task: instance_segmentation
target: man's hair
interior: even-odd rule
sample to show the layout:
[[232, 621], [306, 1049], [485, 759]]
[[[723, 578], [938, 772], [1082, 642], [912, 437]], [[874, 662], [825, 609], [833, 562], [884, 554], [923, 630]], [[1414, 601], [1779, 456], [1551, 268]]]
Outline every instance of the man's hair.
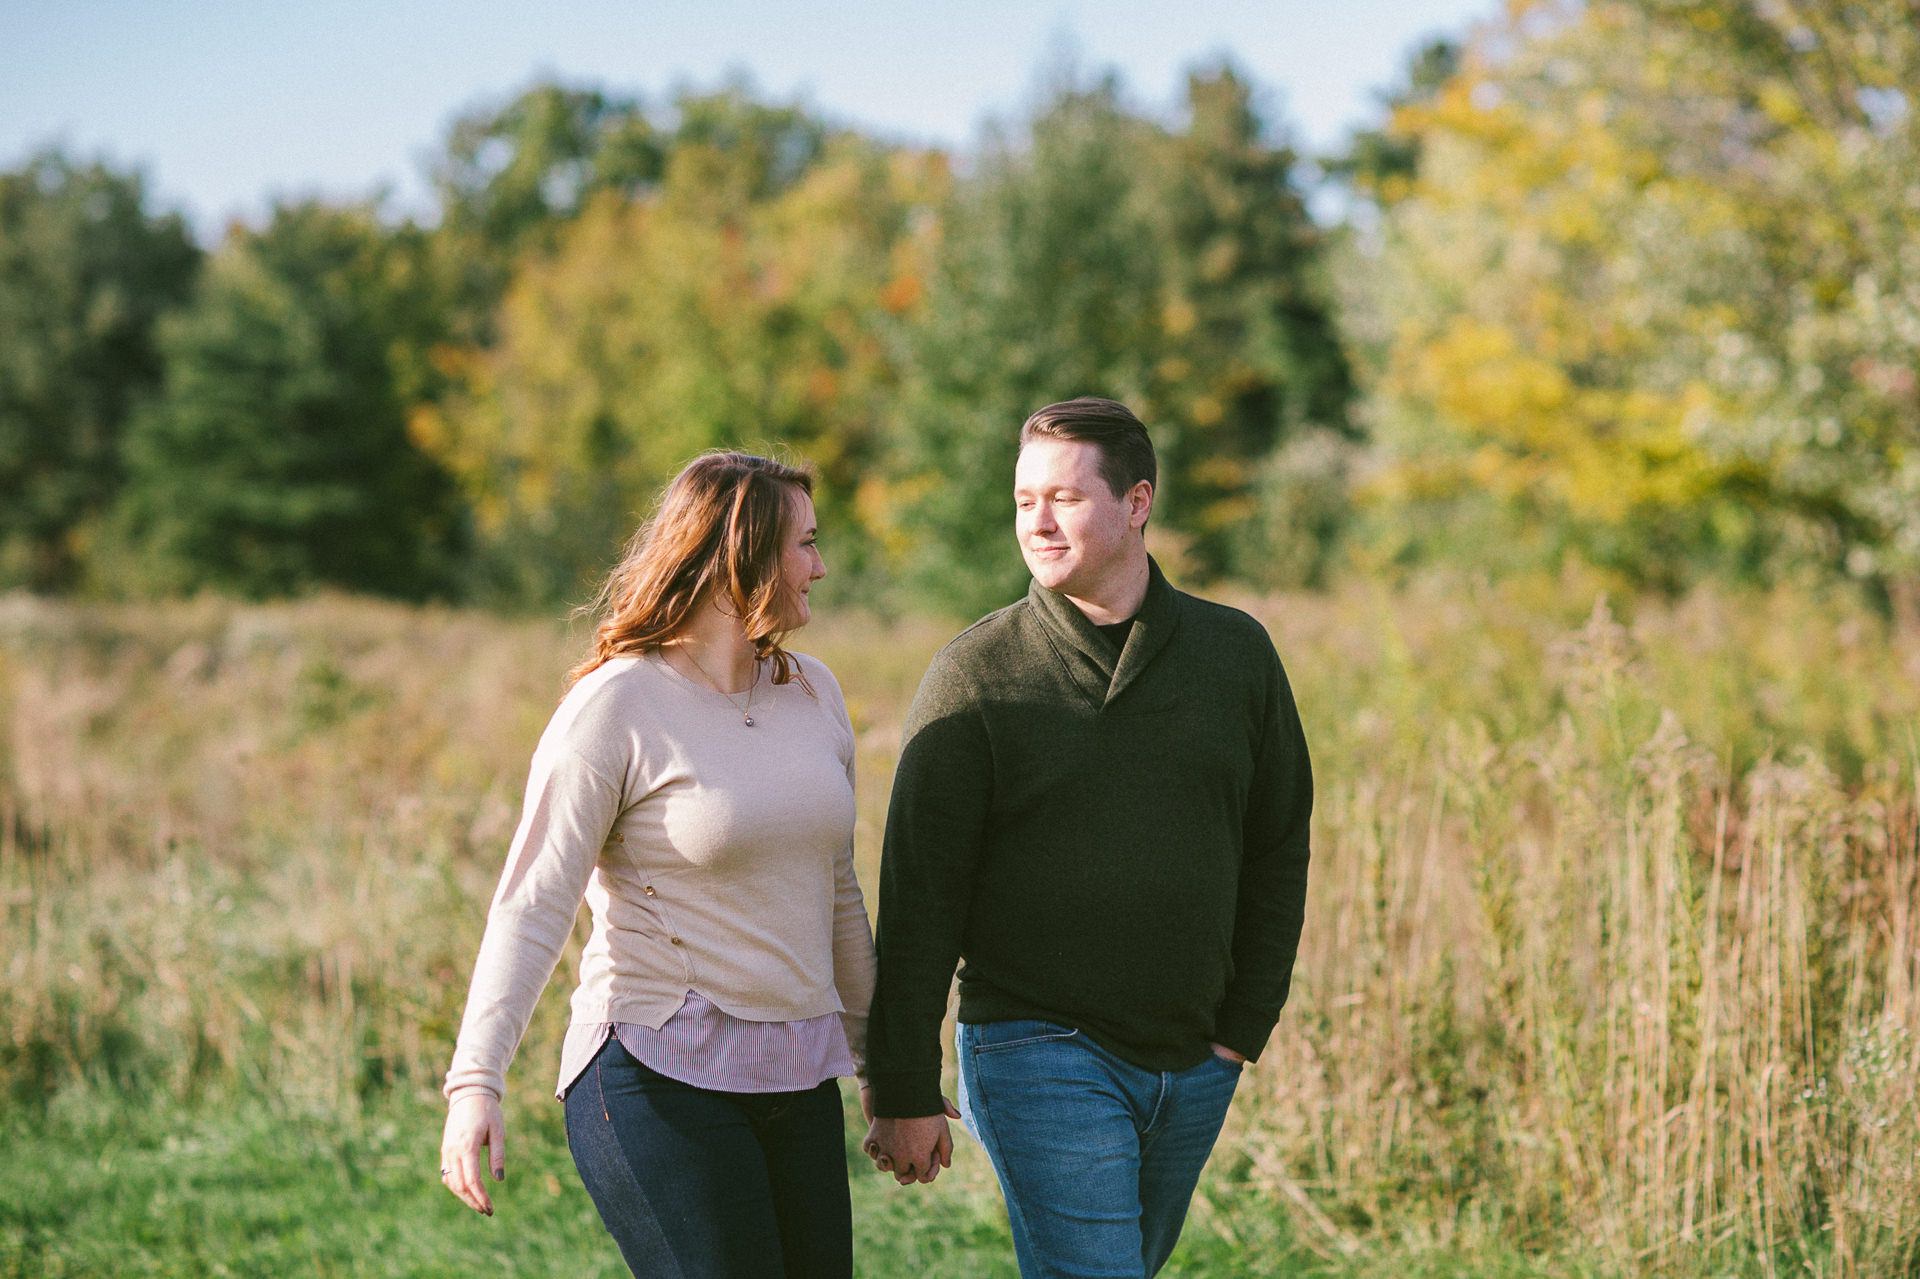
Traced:
[[1116, 497], [1124, 496], [1140, 480], [1157, 486], [1157, 458], [1145, 427], [1130, 409], [1116, 401], [1099, 397], [1085, 396], [1045, 406], [1032, 414], [1021, 427], [1019, 442], [1022, 448], [1037, 438], [1087, 442], [1099, 449], [1101, 476]]

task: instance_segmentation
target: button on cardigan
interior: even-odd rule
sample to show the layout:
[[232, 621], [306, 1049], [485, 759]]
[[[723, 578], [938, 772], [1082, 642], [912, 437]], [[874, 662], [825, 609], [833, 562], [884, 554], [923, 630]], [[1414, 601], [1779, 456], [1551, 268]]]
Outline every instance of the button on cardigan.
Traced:
[[[630, 1023], [659, 1028], [693, 991], [728, 1015], [751, 1021], [796, 1021], [839, 1012], [855, 1063], [862, 1059], [873, 972], [872, 934], [852, 862], [854, 740], [841, 691], [825, 665], [795, 654], [813, 694], [796, 682], [772, 687], [763, 665], [751, 728], [743, 724], [737, 703], [680, 675], [656, 653], [611, 660], [577, 682], [558, 707], [535, 749], [522, 814], [491, 906], [444, 1094], [450, 1099], [476, 1089], [503, 1096], [505, 1073], [564, 946], [583, 895], [593, 918], [571, 1004], [572, 1027]], [[564, 1091], [597, 1045], [593, 1035], [569, 1035], [558, 1084]]]

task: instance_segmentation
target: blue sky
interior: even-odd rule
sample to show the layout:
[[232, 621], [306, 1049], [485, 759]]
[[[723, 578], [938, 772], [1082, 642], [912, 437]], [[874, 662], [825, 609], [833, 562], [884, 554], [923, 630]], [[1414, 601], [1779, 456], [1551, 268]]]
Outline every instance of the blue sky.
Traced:
[[275, 194], [357, 197], [385, 188], [399, 209], [425, 209], [422, 161], [457, 112], [550, 76], [658, 97], [680, 84], [710, 86], [742, 70], [769, 96], [798, 96], [831, 118], [889, 136], [964, 148], [987, 117], [1016, 115], [1032, 100], [1040, 71], [1067, 53], [1084, 69], [1117, 68], [1142, 106], [1170, 108], [1186, 67], [1225, 50], [1268, 91], [1297, 143], [1327, 148], [1373, 114], [1372, 92], [1396, 79], [1409, 48], [1428, 33], [1461, 33], [1496, 9], [1498, 0], [1330, 0], [1050, 3], [969, 0], [820, 4], [725, 0], [690, 3], [542, 0], [481, 4], [431, 0], [304, 0], [0, 0], [0, 167], [49, 142], [145, 169], [161, 204], [184, 208], [208, 237], [231, 217], [256, 218]]

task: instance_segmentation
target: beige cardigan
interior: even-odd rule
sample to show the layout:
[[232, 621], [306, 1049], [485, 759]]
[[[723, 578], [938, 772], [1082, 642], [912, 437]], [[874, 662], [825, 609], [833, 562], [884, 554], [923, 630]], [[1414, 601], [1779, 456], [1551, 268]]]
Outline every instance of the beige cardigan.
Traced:
[[[661, 1026], [693, 990], [734, 1017], [759, 1021], [799, 1020], [839, 1011], [856, 1061], [863, 1060], [865, 1019], [873, 985], [874, 941], [852, 861], [854, 741], [841, 690], [823, 663], [796, 654], [814, 695], [795, 682], [774, 688], [765, 665], [751, 703], [754, 726], [743, 725], [739, 703], [680, 675], [656, 653], [609, 661], [575, 684], [557, 709], [534, 752], [523, 813], [491, 906], [444, 1094], [451, 1100], [474, 1090], [504, 1096], [504, 1075], [564, 945], [584, 893], [593, 920], [571, 1004], [572, 1026], [582, 1030], [612, 1021]], [[561, 1084], [576, 1076], [599, 1040], [573, 1032], [562, 1055]]]

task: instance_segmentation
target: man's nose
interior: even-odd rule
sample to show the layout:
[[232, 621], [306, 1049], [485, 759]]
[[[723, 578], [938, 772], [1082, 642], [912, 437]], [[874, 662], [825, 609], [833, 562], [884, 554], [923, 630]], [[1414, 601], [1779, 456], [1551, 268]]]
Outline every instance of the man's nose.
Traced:
[[1039, 531], [1049, 531], [1055, 526], [1049, 504], [1041, 503], [1036, 505], [1032, 515], [1033, 527]]

